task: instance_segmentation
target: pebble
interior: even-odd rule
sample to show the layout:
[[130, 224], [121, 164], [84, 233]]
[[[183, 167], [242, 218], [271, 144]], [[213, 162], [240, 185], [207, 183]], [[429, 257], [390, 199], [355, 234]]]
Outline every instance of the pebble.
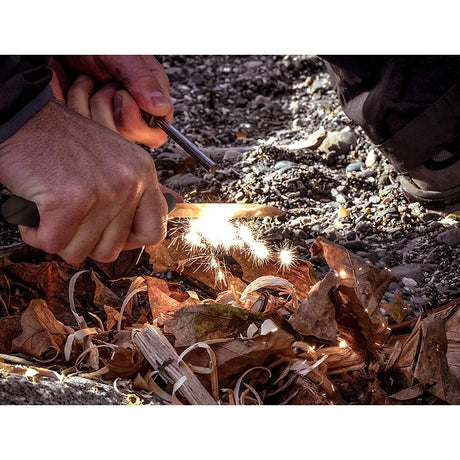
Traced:
[[204, 179], [196, 176], [190, 173], [188, 173], [181, 175], [175, 175], [171, 177], [165, 181], [165, 185], [174, 189], [193, 185], [197, 185], [203, 183]]
[[347, 164], [346, 170], [347, 172], [356, 171], [361, 171], [363, 168], [364, 170], [365, 164], [362, 162], [355, 162], [348, 165]]
[[357, 140], [356, 136], [353, 132], [349, 131], [335, 131], [331, 132], [328, 132], [325, 138], [322, 142], [317, 150], [323, 153], [327, 153], [331, 151], [335, 151], [339, 154], [347, 154], [350, 150], [352, 146], [356, 144]]
[[375, 149], [371, 149], [366, 156], [365, 165], [368, 168], [370, 168], [376, 164], [378, 157], [378, 156]]
[[237, 150], [227, 150], [224, 155], [223, 160], [224, 161], [234, 164], [240, 160], [242, 156], [242, 152]]
[[376, 204], [380, 202], [381, 200], [379, 196], [375, 195], [374, 195], [370, 197], [369, 200], [371, 203]]
[[417, 282], [413, 279], [412, 278], [408, 278], [404, 277], [401, 281], [407, 287], [415, 287], [417, 286]]
[[414, 279], [418, 281], [424, 281], [424, 272], [430, 273], [437, 269], [436, 265], [432, 264], [414, 264], [410, 263], [408, 264], [403, 264], [391, 267], [391, 271], [398, 279], [409, 278]]
[[451, 247], [455, 247], [460, 245], [460, 227], [455, 227], [437, 235], [436, 240], [438, 242], [446, 245]]

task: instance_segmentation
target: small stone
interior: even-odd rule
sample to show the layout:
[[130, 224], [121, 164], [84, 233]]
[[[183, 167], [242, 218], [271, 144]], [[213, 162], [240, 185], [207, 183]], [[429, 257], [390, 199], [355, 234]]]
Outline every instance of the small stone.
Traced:
[[335, 197], [335, 201], [341, 204], [345, 204], [347, 200], [346, 199], [342, 194], [338, 193]]
[[374, 195], [370, 197], [369, 200], [371, 203], [376, 204], [380, 202], [381, 200], [379, 196], [375, 195]]
[[455, 227], [453, 228], [448, 230], [437, 235], [436, 240], [438, 242], [446, 245], [451, 247], [455, 247], [459, 245], [460, 245], [460, 227]]
[[437, 266], [433, 264], [418, 264], [415, 263], [411, 264], [403, 264], [395, 266], [391, 268], [391, 272], [399, 279], [408, 278], [414, 279], [420, 282], [424, 282], [424, 272], [431, 273], [436, 270]]
[[183, 175], [176, 175], [171, 177], [165, 181], [165, 185], [174, 189], [184, 187], [201, 184], [205, 181], [201, 178], [197, 177], [190, 173], [187, 173]]
[[347, 164], [346, 170], [347, 172], [356, 171], [361, 171], [365, 166], [366, 165], [362, 162], [355, 162], [348, 165]]
[[241, 159], [242, 155], [243, 154], [239, 151], [235, 150], [227, 150], [224, 155], [223, 160], [233, 164], [237, 162]]
[[270, 105], [271, 101], [271, 99], [272, 98], [261, 95], [257, 95], [255, 99], [254, 98], [254, 103], [256, 106], [259, 105], [266, 106]]
[[317, 150], [323, 153], [327, 153], [331, 151], [335, 151], [339, 154], [344, 154], [348, 153], [353, 145], [356, 145], [357, 139], [356, 135], [350, 131], [335, 131], [327, 133], [325, 138]]
[[365, 163], [365, 167], [370, 168], [375, 165], [376, 161], [377, 163], [378, 156], [375, 150], [376, 149], [373, 149], [369, 151], [366, 157]]
[[411, 278], [407, 278], [403, 277], [401, 281], [407, 287], [415, 287], [417, 286], [417, 282], [413, 279]]

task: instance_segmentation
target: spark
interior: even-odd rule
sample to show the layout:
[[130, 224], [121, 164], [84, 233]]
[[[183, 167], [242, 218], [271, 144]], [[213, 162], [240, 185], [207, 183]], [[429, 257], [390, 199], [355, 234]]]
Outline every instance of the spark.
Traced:
[[270, 255], [270, 251], [268, 247], [263, 243], [259, 241], [255, 241], [249, 246], [249, 250], [256, 261], [262, 262], [268, 259]]
[[342, 339], [341, 341], [340, 339], [339, 346], [341, 348], [345, 348], [347, 347], [347, 343], [346, 341]]
[[345, 278], [347, 276], [347, 272], [343, 269], [341, 271], [340, 269], [339, 276], [341, 278]]
[[294, 251], [287, 247], [286, 247], [282, 249], [281, 249], [278, 256], [280, 262], [281, 268], [287, 268], [294, 264], [295, 256]]

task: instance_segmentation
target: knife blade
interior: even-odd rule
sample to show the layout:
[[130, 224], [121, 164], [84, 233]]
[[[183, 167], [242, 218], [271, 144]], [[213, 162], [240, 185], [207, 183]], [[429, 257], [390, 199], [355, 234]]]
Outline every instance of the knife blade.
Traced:
[[210, 215], [224, 215], [230, 218], [246, 218], [269, 217], [280, 217], [285, 215], [285, 212], [278, 208], [268, 205], [262, 205], [250, 203], [177, 203], [175, 207], [168, 215], [168, 220], [179, 218], [198, 218]]

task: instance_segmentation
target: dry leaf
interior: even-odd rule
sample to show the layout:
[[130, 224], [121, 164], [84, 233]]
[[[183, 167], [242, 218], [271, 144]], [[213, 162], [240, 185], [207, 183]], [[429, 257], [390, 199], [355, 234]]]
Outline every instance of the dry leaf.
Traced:
[[109, 331], [115, 328], [116, 327], [120, 316], [120, 312], [114, 308], [110, 306], [106, 305], [104, 305], [104, 310], [106, 314], [107, 319], [106, 320], [106, 330]]
[[[294, 358], [295, 356], [291, 348], [294, 339], [292, 335], [281, 329], [279, 330], [251, 338], [237, 338], [225, 340], [210, 344], [216, 356], [219, 381], [240, 374], [247, 369], [255, 366], [259, 366], [270, 356], [280, 354], [289, 357]], [[203, 353], [197, 353], [193, 352], [187, 357], [186, 362], [190, 362], [193, 366], [205, 366], [210, 359]]]
[[316, 258], [324, 258], [329, 266], [336, 271], [341, 284], [354, 289], [356, 295], [360, 302], [368, 311], [370, 317], [378, 307], [380, 302], [390, 283], [397, 280], [388, 269], [380, 269], [367, 263], [361, 258], [350, 252], [341, 246], [318, 237], [311, 247], [310, 251]]
[[329, 272], [323, 279], [312, 287], [308, 296], [301, 304], [298, 309], [294, 312], [289, 321], [296, 331], [304, 335], [313, 336], [319, 339], [329, 341], [336, 340], [338, 330], [335, 318], [335, 308], [329, 296], [330, 291], [337, 285], [337, 279], [333, 272]]
[[49, 351], [53, 350], [51, 355], [55, 355], [56, 351], [63, 353], [66, 340], [69, 334], [75, 332], [72, 328], [65, 326], [57, 320], [48, 308], [46, 302], [41, 299], [33, 299], [28, 308], [23, 314], [21, 320], [22, 334], [13, 341], [12, 345], [14, 351], [27, 354], [38, 358], [45, 359], [49, 356]]
[[457, 306], [445, 315], [444, 324], [445, 329], [448, 342], [448, 347], [446, 355], [450, 372], [460, 380], [460, 307]]
[[313, 270], [310, 262], [303, 260], [296, 261], [296, 264], [283, 270], [280, 268], [279, 264], [269, 261], [259, 264], [255, 263], [243, 252], [233, 251], [232, 256], [239, 264], [243, 273], [242, 277], [245, 282], [250, 283], [262, 276], [270, 275], [283, 278], [292, 283], [300, 300], [302, 300], [306, 298], [310, 289], [319, 279]]
[[98, 308], [103, 309], [107, 305], [119, 310], [122, 304], [122, 300], [111, 290], [106, 286], [102, 282], [94, 271], [91, 271], [91, 278], [95, 285], [95, 290], [94, 295], [93, 302]]
[[119, 347], [115, 349], [113, 356], [109, 359], [102, 358], [103, 363], [111, 372], [105, 376], [108, 378], [129, 378], [135, 375], [143, 365], [144, 361], [144, 357], [138, 348], [129, 348]]
[[21, 262], [22, 263], [11, 263], [5, 270], [19, 278], [26, 283], [29, 283], [39, 288], [44, 294], [48, 308], [56, 318], [66, 324], [75, 324], [75, 320], [69, 308], [68, 295], [68, 289], [69, 281], [73, 274], [72, 269], [65, 264], [56, 261], [44, 262], [38, 264]]
[[405, 319], [408, 314], [408, 310], [406, 305], [402, 296], [399, 292], [396, 292], [392, 301], [388, 302], [382, 302], [381, 307], [393, 318], [396, 323], [400, 323]]
[[19, 315], [0, 317], [0, 353], [9, 354], [11, 351], [12, 343], [13, 339], [17, 338], [21, 334], [22, 330], [21, 325], [21, 316]]
[[169, 292], [168, 284], [162, 280], [154, 277], [144, 276], [147, 287], [149, 302], [153, 319], [159, 319], [163, 320], [169, 314], [187, 305], [196, 304], [196, 300], [188, 296], [185, 301], [180, 302], [169, 296], [166, 292]]
[[197, 342], [201, 342], [212, 339], [233, 337], [239, 334], [245, 334], [248, 328], [251, 323], [261, 324], [265, 318], [262, 314], [255, 313], [235, 307], [214, 303], [203, 304], [186, 306], [175, 312], [172, 320], [165, 321], [165, 324], [175, 336], [175, 347], [186, 347], [192, 345]]
[[411, 386], [418, 381], [423, 387], [427, 391], [450, 404], [460, 404], [460, 382], [450, 371], [446, 356], [447, 348], [447, 337], [441, 319], [436, 315], [432, 315], [418, 322], [407, 341], [403, 346], [399, 357], [395, 364], [394, 369], [395, 374], [403, 386]]
[[413, 386], [402, 390], [394, 394], [389, 396], [390, 398], [395, 399], [401, 401], [405, 401], [414, 399], [422, 395], [424, 391], [424, 390], [422, 386], [423, 385], [417, 384]]

